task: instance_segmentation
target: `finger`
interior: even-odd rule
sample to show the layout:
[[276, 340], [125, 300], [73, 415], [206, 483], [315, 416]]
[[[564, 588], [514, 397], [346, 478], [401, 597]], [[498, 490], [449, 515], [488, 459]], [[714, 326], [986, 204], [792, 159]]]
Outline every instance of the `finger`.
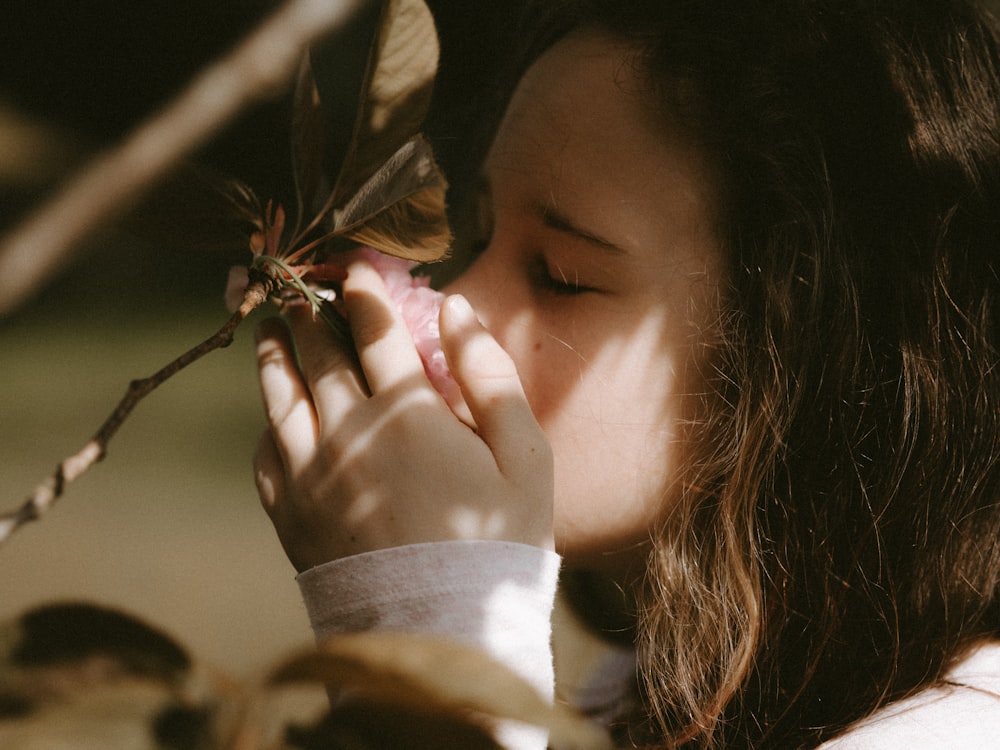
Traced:
[[368, 396], [368, 388], [360, 371], [360, 366], [352, 344], [336, 333], [322, 319], [314, 318], [309, 306], [299, 305], [288, 309], [287, 319], [294, 336], [302, 372], [318, 414], [320, 430], [334, 429], [342, 416], [359, 398]]
[[282, 491], [285, 481], [285, 471], [281, 456], [270, 428], [263, 431], [258, 440], [253, 460], [255, 482], [262, 505], [270, 517], [274, 518], [277, 508], [282, 500]]
[[442, 396], [454, 415], [467, 426], [478, 432], [477, 426], [470, 410], [463, 396], [462, 391], [458, 383], [452, 379], [444, 385], [440, 384], [436, 386]]
[[461, 388], [466, 403], [477, 426], [477, 432], [490, 448], [501, 472], [508, 475], [535, 471], [551, 460], [548, 444], [529, 406], [513, 361], [479, 322], [469, 304], [462, 295], [452, 295], [446, 299], [441, 312], [442, 345], [452, 373]]
[[285, 468], [294, 473], [297, 469], [306, 465], [318, 439], [318, 426], [315, 410], [307, 387], [295, 360], [287, 328], [280, 320], [272, 318], [264, 321], [256, 330], [258, 374], [267, 418], [273, 435], [273, 439], [281, 457]]
[[348, 276], [343, 285], [343, 298], [355, 345], [365, 378], [372, 393], [384, 392], [404, 382], [413, 382], [414, 378], [425, 378], [423, 365], [401, 313], [392, 301], [380, 276], [367, 262], [355, 262], [349, 267]]

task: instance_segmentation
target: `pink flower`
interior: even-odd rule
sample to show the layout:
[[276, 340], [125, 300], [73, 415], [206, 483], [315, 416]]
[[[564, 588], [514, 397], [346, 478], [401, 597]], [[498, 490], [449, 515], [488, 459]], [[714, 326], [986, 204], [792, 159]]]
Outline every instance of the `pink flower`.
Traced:
[[445, 295], [430, 288], [428, 278], [410, 275], [415, 263], [381, 253], [366, 246], [351, 255], [364, 259], [382, 276], [391, 299], [400, 310], [422, 361], [428, 378], [437, 391], [447, 399], [459, 390], [452, 378], [441, 347], [438, 323], [438, 314]]
[[[324, 283], [338, 283], [346, 277], [345, 266], [354, 258], [364, 259], [382, 276], [391, 299], [400, 310], [422, 361], [427, 376], [434, 388], [451, 404], [461, 401], [460, 390], [451, 376], [441, 345], [438, 323], [438, 314], [445, 295], [430, 288], [428, 278], [410, 274], [415, 263], [381, 253], [370, 247], [362, 247], [346, 255], [334, 255], [320, 265], [293, 267], [291, 272], [301, 272], [301, 278], [312, 286], [317, 295], [332, 300], [334, 295], [323, 292], [331, 288]], [[233, 312], [240, 306], [248, 281], [248, 267], [238, 266], [230, 270], [225, 297], [228, 309]], [[284, 217], [280, 207], [274, 223], [279, 231], [260, 232], [254, 235], [252, 245], [255, 255], [263, 252], [267, 255], [277, 251], [277, 240]]]

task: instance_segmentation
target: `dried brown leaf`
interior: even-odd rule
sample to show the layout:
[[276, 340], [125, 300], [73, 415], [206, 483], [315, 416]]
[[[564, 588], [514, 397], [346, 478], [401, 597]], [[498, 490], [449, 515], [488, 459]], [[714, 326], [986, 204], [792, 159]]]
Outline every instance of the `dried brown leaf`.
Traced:
[[393, 704], [403, 708], [459, 718], [477, 714], [544, 727], [549, 730], [551, 747], [584, 750], [604, 750], [611, 747], [607, 734], [565, 706], [551, 704], [518, 675], [479, 650], [450, 641], [410, 634], [383, 632], [341, 634], [324, 643], [320, 649], [294, 657], [277, 669], [269, 681], [274, 685], [302, 682], [321, 682], [334, 690], [347, 690], [353, 697], [362, 696], [382, 705]]
[[309, 56], [305, 55], [298, 74], [292, 105], [291, 138], [292, 166], [298, 206], [298, 220], [323, 208], [317, 204], [317, 197], [322, 193], [322, 186], [325, 180], [323, 156], [325, 145], [325, 131], [320, 99]]
[[290, 744], [298, 750], [328, 749], [377, 750], [416, 748], [423, 750], [502, 750], [489, 728], [456, 716], [435, 715], [422, 706], [419, 710], [397, 705], [386, 705], [363, 700], [342, 700], [319, 721], [302, 728], [292, 726], [287, 734]]
[[362, 89], [359, 113], [352, 142], [334, 187], [332, 205], [340, 206], [358, 191], [365, 182], [406, 142], [420, 131], [429, 107], [438, 62], [439, 48], [433, 17], [423, 0], [385, 0], [377, 34], [369, 58], [366, 81]]
[[57, 747], [110, 750], [154, 749], [178, 741], [173, 746], [204, 750], [214, 747], [213, 734], [218, 726], [211, 711], [229, 694], [230, 686], [194, 666], [183, 648], [165, 633], [128, 613], [86, 603], [58, 602], [37, 607], [0, 626], [0, 746], [7, 750], [39, 750]]
[[[446, 256], [451, 240], [445, 205], [447, 182], [437, 165], [430, 145], [419, 133], [429, 106], [438, 57], [437, 38], [432, 16], [423, 0], [383, 0], [376, 16], [358, 18], [357, 34], [373, 33], [364, 74], [358, 80], [349, 51], [354, 39], [331, 39], [302, 65], [293, 111], [293, 157], [301, 213], [317, 209], [317, 197], [325, 180], [323, 165], [339, 164], [339, 173], [318, 215], [300, 236], [308, 236], [326, 220], [326, 237], [342, 237], [415, 262], [432, 262]], [[340, 103], [334, 99], [343, 92], [355, 92], [360, 98], [349, 143], [344, 143], [344, 121], [332, 116]], [[323, 153], [331, 149], [344, 150], [344, 154]]]
[[446, 183], [436, 163], [429, 143], [420, 135], [406, 143], [363, 185], [343, 209], [335, 211], [334, 227], [336, 231], [363, 245], [368, 245], [384, 253], [418, 262], [429, 262], [439, 260], [446, 255], [452, 240], [445, 209]]

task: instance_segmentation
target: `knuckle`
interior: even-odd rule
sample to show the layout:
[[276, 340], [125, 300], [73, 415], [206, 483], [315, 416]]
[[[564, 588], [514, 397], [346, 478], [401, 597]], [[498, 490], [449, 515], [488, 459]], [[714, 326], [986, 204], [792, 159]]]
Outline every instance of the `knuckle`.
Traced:
[[508, 358], [502, 357], [489, 358], [485, 357], [474, 357], [467, 361], [466, 370], [466, 380], [471, 383], [499, 396], [509, 393], [519, 393], [521, 389], [520, 378], [514, 363]]
[[267, 404], [267, 415], [269, 423], [279, 430], [283, 427], [291, 423], [294, 414], [296, 410], [296, 403], [292, 402], [272, 403]]
[[302, 366], [305, 373], [310, 379], [315, 380], [320, 378], [327, 374], [341, 369], [349, 364], [350, 358], [343, 347], [335, 343], [326, 344], [320, 346], [314, 346], [302, 351], [301, 356]]
[[278, 343], [270, 339], [266, 339], [258, 344], [256, 350], [258, 368], [262, 370], [270, 366], [281, 366], [284, 362], [284, 352]]

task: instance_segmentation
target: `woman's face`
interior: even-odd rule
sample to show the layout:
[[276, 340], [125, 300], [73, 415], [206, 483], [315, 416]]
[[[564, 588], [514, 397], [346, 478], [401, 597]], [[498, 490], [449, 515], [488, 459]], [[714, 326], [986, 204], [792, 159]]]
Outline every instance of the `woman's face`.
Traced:
[[484, 250], [468, 271], [445, 291], [466, 294], [482, 320], [516, 362], [533, 411], [551, 442], [555, 458], [555, 525], [557, 549], [573, 564], [619, 572], [648, 547], [648, 529], [671, 494], [671, 479], [683, 457], [678, 428], [689, 412], [683, 395], [699, 391], [697, 362], [704, 329], [715, 322], [721, 256], [713, 222], [713, 182], [698, 150], [681, 138], [645, 104], [638, 75], [629, 67], [629, 49], [608, 36], [579, 32], [558, 43], [531, 67], [515, 92], [485, 163], [482, 212]]

